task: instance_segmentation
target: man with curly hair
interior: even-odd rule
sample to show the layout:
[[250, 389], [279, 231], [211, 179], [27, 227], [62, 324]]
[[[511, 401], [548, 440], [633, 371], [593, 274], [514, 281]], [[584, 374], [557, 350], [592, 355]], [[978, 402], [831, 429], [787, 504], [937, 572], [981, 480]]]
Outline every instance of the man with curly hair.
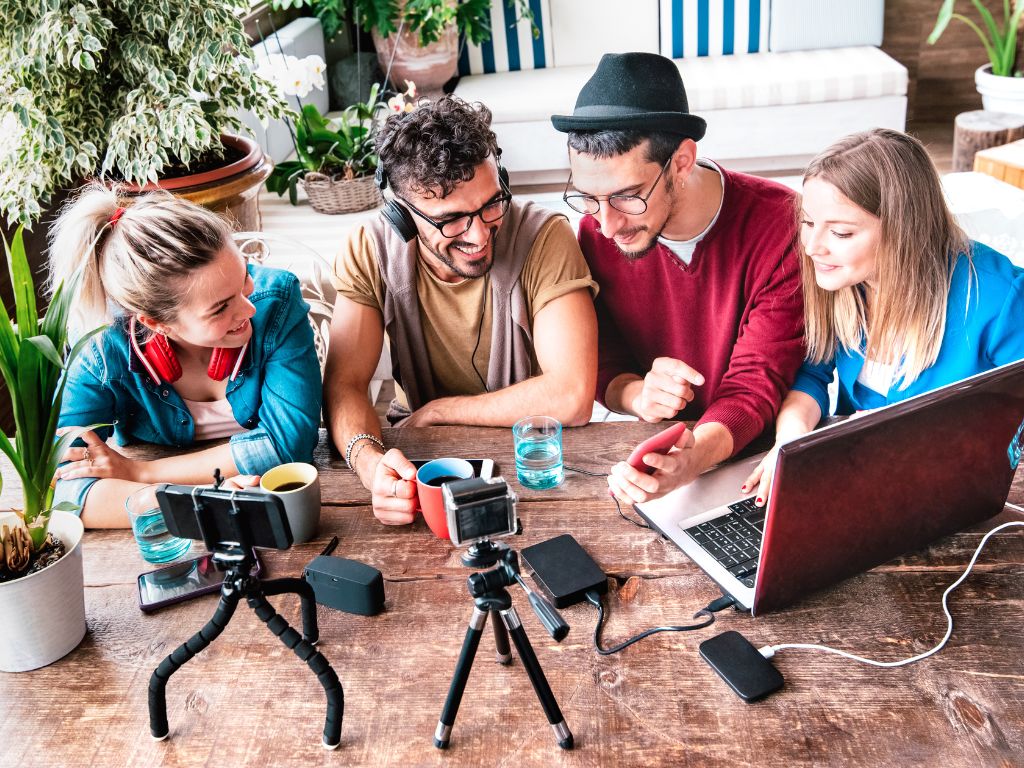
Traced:
[[383, 450], [379, 422], [366, 392], [387, 334], [396, 382], [396, 396], [387, 415], [393, 426], [460, 425], [509, 426], [526, 415], [547, 414], [570, 426], [588, 422], [592, 409], [597, 373], [597, 322], [592, 300], [597, 289], [566, 217], [539, 206], [511, 199], [488, 109], [448, 96], [406, 114], [391, 115], [378, 135], [379, 181], [390, 187], [393, 198], [377, 219], [355, 231], [335, 261], [335, 284], [338, 289], [324, 383], [327, 422], [334, 443], [371, 494], [374, 514], [383, 524], [411, 524], [416, 496], [414, 465], [397, 449]]

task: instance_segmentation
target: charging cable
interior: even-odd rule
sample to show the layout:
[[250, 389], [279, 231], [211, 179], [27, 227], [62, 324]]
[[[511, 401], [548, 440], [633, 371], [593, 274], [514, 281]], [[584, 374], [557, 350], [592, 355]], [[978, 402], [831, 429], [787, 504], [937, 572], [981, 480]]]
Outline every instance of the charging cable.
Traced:
[[[610, 494], [611, 497], [621, 518], [639, 528], [650, 529], [649, 525], [643, 522], [638, 521], [626, 516], [623, 511], [618, 499], [614, 494]], [[610, 474], [601, 472], [596, 472], [566, 465], [564, 467], [565, 471], [570, 471], [589, 476], [607, 478]]]
[[736, 603], [731, 596], [724, 596], [713, 601], [704, 608], [694, 614], [694, 618], [705, 617], [702, 622], [689, 625], [653, 627], [623, 642], [608, 648], [602, 648], [600, 640], [600, 635], [605, 618], [604, 608], [599, 594], [594, 591], [587, 591], [585, 598], [598, 609], [598, 621], [594, 630], [593, 640], [595, 648], [600, 655], [608, 655], [617, 653], [629, 646], [651, 635], [662, 632], [682, 632], [699, 630], [711, 626], [715, 621], [714, 614]]
[[[802, 649], [826, 651], [859, 662], [879, 667], [890, 668], [902, 666], [922, 660], [940, 651], [950, 639], [953, 631], [954, 621], [948, 607], [948, 596], [963, 583], [970, 573], [982, 550], [990, 538], [994, 534], [1012, 527], [1024, 527], [1024, 521], [1012, 521], [1000, 525], [988, 532], [982, 539], [964, 573], [944, 591], [942, 598], [942, 607], [947, 619], [947, 630], [941, 641], [932, 648], [911, 658], [889, 662], [882, 662], [866, 658], [827, 646], [814, 644], [789, 643], [778, 645], [767, 645], [757, 650], [767, 659], [771, 659], [778, 651], [786, 649]], [[1007, 502], [1005, 506], [1024, 515], [1024, 508]]]

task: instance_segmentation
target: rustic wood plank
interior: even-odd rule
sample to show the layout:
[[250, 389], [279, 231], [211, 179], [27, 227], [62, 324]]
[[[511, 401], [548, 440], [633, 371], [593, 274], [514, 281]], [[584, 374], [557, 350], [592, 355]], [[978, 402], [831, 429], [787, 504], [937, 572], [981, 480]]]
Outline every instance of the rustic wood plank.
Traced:
[[[889, 671], [874, 670], [823, 654], [784, 650], [776, 660], [787, 681], [785, 692], [752, 708], [738, 700], [697, 656], [696, 644], [716, 630], [737, 629], [757, 644], [816, 640], [888, 660], [921, 651], [941, 636], [944, 626], [935, 607], [946, 581], [935, 574], [874, 573], [790, 611], [756, 620], [727, 611], [714, 630], [690, 635], [660, 635], [613, 657], [596, 657], [589, 642], [595, 612], [584, 604], [564, 611], [574, 630], [560, 646], [546, 637], [520, 595], [513, 597], [579, 748], [565, 755], [556, 747], [519, 662], [506, 669], [492, 663], [489, 632], [481, 646], [447, 756], [434, 750], [430, 741], [472, 606], [460, 582], [427, 580], [389, 584], [388, 610], [380, 617], [360, 617], [321, 610], [322, 650], [337, 668], [347, 691], [342, 751], [331, 756], [319, 747], [324, 701], [314, 677], [243, 608], [220, 639], [172, 678], [168, 693], [172, 740], [154, 745], [147, 734], [146, 683], [153, 667], [212, 612], [213, 598], [200, 599], [149, 618], [125, 608], [134, 596], [126, 585], [89, 589], [90, 633], [82, 647], [63, 663], [15, 679], [19, 704], [0, 713], [0, 735], [10, 764], [57, 765], [57, 750], [46, 748], [55, 735], [92, 765], [326, 764], [337, 759], [352, 765], [541, 765], [669, 765], [747, 763], [766, 765], [919, 764], [943, 754], [945, 764], [1011, 764], [1022, 748], [1024, 669], [1017, 630], [1022, 606], [1017, 573], [978, 573], [953, 601], [960, 624], [949, 649], [924, 665]], [[609, 641], [662, 622], [686, 621], [691, 606], [715, 596], [703, 577], [693, 574], [653, 579], [632, 578], [609, 598]], [[298, 622], [296, 599], [274, 599], [289, 621]]]
[[[494, 664], [489, 630], [481, 646], [447, 754], [433, 749], [431, 739], [472, 608], [457, 550], [432, 535], [420, 520], [406, 528], [383, 527], [334, 477], [348, 472], [328, 464], [323, 476], [345, 503], [325, 505], [319, 537], [306, 545], [265, 555], [269, 577], [296, 576], [333, 533], [341, 538], [336, 553], [380, 567], [386, 579], [387, 609], [378, 617], [361, 617], [320, 609], [322, 648], [346, 686], [346, 709], [341, 750], [330, 754], [320, 747], [324, 697], [313, 675], [242, 605], [224, 635], [171, 679], [168, 698], [172, 738], [158, 745], [149, 739], [146, 700], [149, 675], [159, 661], [211, 617], [217, 598], [209, 595], [146, 617], [136, 608], [135, 574], [146, 568], [128, 531], [90, 531], [84, 541], [88, 634], [81, 647], [56, 665], [21, 675], [0, 675], [0, 720], [0, 765], [87, 764], [98, 766], [347, 765], [764, 765], [1015, 765], [1024, 749], [1024, 643], [1019, 632], [1024, 568], [1024, 537], [1012, 530], [993, 538], [971, 576], [950, 601], [958, 625], [947, 649], [923, 663], [893, 670], [877, 670], [822, 653], [785, 650], [774, 661], [788, 680], [784, 692], [752, 707], [735, 697], [697, 655], [698, 642], [726, 629], [741, 630], [755, 645], [816, 641], [887, 661], [930, 648], [946, 631], [939, 604], [943, 590], [958, 577], [984, 532], [997, 523], [1021, 517], [1011, 511], [807, 598], [787, 611], [756, 619], [730, 610], [719, 614], [716, 627], [692, 634], [661, 634], [608, 658], [595, 654], [590, 643], [596, 611], [584, 603], [563, 611], [573, 630], [561, 645], [546, 637], [520, 591], [512, 597], [578, 745], [572, 754], [559, 751], [519, 661], [507, 669]], [[689, 622], [692, 613], [718, 595], [716, 588], [673, 544], [618, 517], [600, 478], [579, 478], [560, 492], [522, 495], [523, 536], [510, 539], [517, 549], [570, 530], [610, 576], [606, 645], [652, 625]], [[567, 433], [566, 449], [608, 463], [655, 425], [601, 425]], [[507, 431], [453, 430], [394, 436], [439, 450], [472, 444], [512, 458]], [[297, 598], [272, 599], [287, 620], [299, 624]], [[1024, 503], [1024, 468], [1015, 477], [1010, 500]]]

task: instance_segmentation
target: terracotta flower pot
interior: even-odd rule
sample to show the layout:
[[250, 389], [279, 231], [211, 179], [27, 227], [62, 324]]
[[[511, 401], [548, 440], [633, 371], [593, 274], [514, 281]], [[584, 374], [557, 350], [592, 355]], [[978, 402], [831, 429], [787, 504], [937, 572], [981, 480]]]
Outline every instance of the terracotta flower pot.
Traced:
[[405, 31], [399, 36], [393, 34], [384, 39], [374, 30], [372, 35], [381, 69], [387, 74], [390, 63], [390, 81], [399, 90], [404, 90], [404, 81], [408, 80], [415, 83], [420, 94], [430, 98], [440, 95], [442, 86], [456, 74], [458, 55], [458, 30], [453, 22], [445, 28], [439, 40], [424, 47], [419, 47], [418, 32]]
[[86, 632], [81, 539], [85, 530], [79, 518], [73, 514], [57, 511], [52, 514], [48, 530], [65, 544], [66, 554], [57, 562], [31, 575], [0, 584], [0, 671], [9, 672], [27, 671], [51, 664], [69, 653], [79, 645]]
[[258, 196], [263, 183], [272, 171], [272, 165], [258, 144], [250, 138], [225, 134], [221, 138], [224, 145], [244, 153], [242, 158], [224, 166], [208, 171], [164, 180], [133, 189], [139, 194], [158, 189], [163, 189], [224, 215], [230, 220], [237, 231], [261, 231], [261, 216], [258, 204]]

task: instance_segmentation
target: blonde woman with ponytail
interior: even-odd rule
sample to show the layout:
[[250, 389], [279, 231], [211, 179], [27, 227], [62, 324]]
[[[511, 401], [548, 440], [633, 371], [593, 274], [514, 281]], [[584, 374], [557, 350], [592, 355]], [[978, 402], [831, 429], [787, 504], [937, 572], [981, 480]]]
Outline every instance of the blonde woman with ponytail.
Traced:
[[939, 177], [922, 143], [899, 131], [878, 129], [845, 137], [814, 159], [805, 171], [798, 225], [805, 315], [806, 360], [780, 409], [776, 424], [776, 445], [740, 488], [743, 493], [756, 492], [755, 504], [765, 504], [779, 445], [812, 430], [829, 411], [828, 387], [837, 371], [839, 386], [837, 414], [844, 415], [889, 405], [1024, 357], [1024, 271], [987, 246], [967, 239], [945, 204]]
[[[144, 485], [161, 482], [210, 483], [214, 467], [241, 486], [253, 484], [263, 472], [283, 462], [310, 461], [318, 438], [321, 398], [320, 370], [297, 278], [291, 273], [247, 264], [221, 218], [203, 208], [161, 192], [129, 199], [98, 183], [88, 186], [62, 210], [50, 237], [50, 286], [81, 271], [74, 323], [82, 331], [108, 323], [76, 360], [70, 372], [60, 417], [61, 428], [111, 424], [84, 434], [57, 472], [57, 499], [77, 502], [87, 527], [128, 527], [125, 498]], [[153, 461], [130, 459], [106, 441], [112, 436], [118, 445], [146, 442], [193, 451]], [[226, 444], [194, 451], [196, 441], [230, 438]]]

